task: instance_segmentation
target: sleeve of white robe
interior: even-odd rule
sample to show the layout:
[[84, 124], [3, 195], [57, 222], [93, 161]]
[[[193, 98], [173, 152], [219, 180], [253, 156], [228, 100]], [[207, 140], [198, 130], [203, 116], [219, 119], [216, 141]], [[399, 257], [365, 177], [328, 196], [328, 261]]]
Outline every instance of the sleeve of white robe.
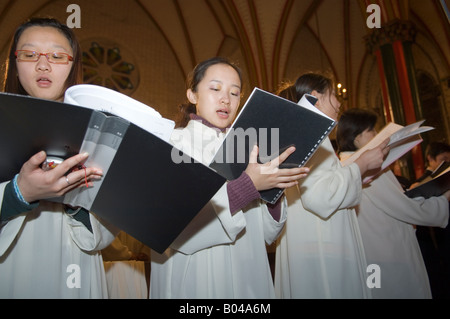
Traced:
[[311, 170], [307, 177], [299, 182], [299, 186], [302, 204], [305, 209], [315, 214], [324, 219], [328, 218], [339, 209], [352, 207], [358, 204], [360, 200], [362, 191], [362, 184], [360, 171], [358, 166], [354, 163], [346, 167], [342, 167], [329, 142], [330, 147], [321, 146], [316, 152], [307, 165]]
[[[246, 226], [245, 212], [240, 211], [232, 216], [229, 210], [228, 203], [228, 199], [225, 185], [193, 220], [177, 238], [171, 246], [171, 248], [176, 250], [185, 254], [192, 254], [200, 250], [214, 246], [224, 244], [229, 244], [234, 242], [239, 234]], [[260, 205], [263, 220], [264, 238], [267, 244], [273, 243], [279, 235], [285, 223], [287, 214], [286, 209], [286, 198], [282, 197], [283, 202], [281, 206], [281, 216], [279, 221], [274, 220], [266, 205]], [[253, 205], [259, 205], [257, 201]]]
[[91, 212], [89, 213], [92, 232], [87, 229], [82, 223], [64, 213], [65, 220], [70, 229], [70, 232], [72, 239], [81, 250], [88, 251], [99, 251], [109, 246], [119, 232], [119, 229], [101, 219]]
[[242, 211], [240, 211], [233, 215], [230, 214], [226, 183], [223, 186], [210, 201], [189, 224], [177, 238], [171, 246], [171, 248], [179, 251], [185, 254], [192, 254], [200, 250], [220, 244], [226, 244], [234, 242], [237, 236], [246, 226], [246, 221]]
[[[0, 226], [0, 257], [4, 254], [16, 237], [20, 230], [22, 226], [23, 222], [25, 218], [25, 215], [20, 215], [12, 220]], [[0, 208], [3, 201], [3, 199], [5, 188], [9, 181], [7, 182], [0, 183]]]
[[277, 239], [283, 228], [286, 221], [287, 215], [287, 200], [285, 196], [283, 196], [279, 199], [282, 201], [281, 206], [281, 212], [279, 221], [274, 220], [268, 209], [267, 205], [261, 205], [263, 212], [263, 220], [264, 234], [265, 242], [269, 245], [273, 243]]
[[378, 179], [365, 186], [365, 193], [370, 201], [382, 211], [389, 215], [393, 218], [409, 224], [425, 226], [432, 226], [446, 228], [449, 217], [449, 202], [444, 196], [434, 197], [427, 199], [422, 197], [414, 198], [407, 198], [392, 171], [387, 171], [379, 176]]
[[[87, 251], [93, 251], [100, 250], [106, 247], [111, 243], [118, 231], [115, 227], [103, 221], [100, 222], [91, 212], [90, 214], [90, 220], [92, 227], [92, 233], [80, 222], [64, 214], [66, 223], [70, 228], [70, 232], [73, 240], [78, 245], [80, 249]], [[3, 255], [10, 246], [20, 231], [21, 228], [26, 217], [26, 213], [17, 216], [0, 226], [0, 256]], [[5, 188], [8, 182], [4, 182], [0, 184], [0, 208], [2, 203]]]

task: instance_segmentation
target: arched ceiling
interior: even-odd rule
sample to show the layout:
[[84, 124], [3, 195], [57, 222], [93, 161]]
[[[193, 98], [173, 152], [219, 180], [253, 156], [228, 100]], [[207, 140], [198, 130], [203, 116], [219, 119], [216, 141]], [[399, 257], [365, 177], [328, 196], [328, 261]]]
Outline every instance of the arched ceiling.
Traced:
[[[380, 4], [383, 21], [398, 18], [413, 20], [439, 49], [445, 61], [445, 68], [450, 69], [450, 26], [439, 0], [381, 0], [375, 1], [351, 0], [125, 0], [0, 0], [0, 58], [4, 61], [10, 38], [18, 24], [30, 17], [38, 15], [51, 15], [64, 22], [70, 14], [66, 10], [69, 4], [76, 3], [81, 7], [81, 28], [75, 31], [81, 41], [94, 37], [106, 37], [115, 39], [135, 53], [138, 63], [156, 64], [147, 71], [141, 69], [141, 87], [133, 94], [136, 98], [158, 104], [173, 104], [183, 96], [184, 79], [199, 61], [215, 55], [226, 55], [240, 62], [250, 88], [257, 86], [273, 92], [282, 81], [295, 79], [300, 73], [309, 70], [325, 70], [330, 72], [351, 91], [357, 91], [363, 68], [369, 58], [364, 38], [370, 31], [366, 24], [368, 4]], [[164, 98], [156, 93], [152, 96], [147, 96], [148, 86], [159, 85], [175, 89], [174, 98]], [[156, 75], [159, 79], [145, 79]], [[166, 94], [168, 89], [159, 92]]]

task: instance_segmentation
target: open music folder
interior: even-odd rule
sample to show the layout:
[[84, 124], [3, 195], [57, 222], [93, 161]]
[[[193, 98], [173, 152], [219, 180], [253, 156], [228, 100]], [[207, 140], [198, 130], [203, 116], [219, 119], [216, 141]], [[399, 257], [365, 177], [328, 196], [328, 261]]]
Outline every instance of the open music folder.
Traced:
[[[173, 122], [162, 118], [149, 107], [150, 117], [138, 125], [111, 113], [120, 112], [139, 114], [133, 111], [136, 101], [117, 92], [104, 88], [93, 86], [75, 88], [73, 97], [92, 94], [95, 98], [80, 99], [76, 97], [70, 101], [74, 103], [82, 102], [84, 106], [45, 100], [13, 94], [0, 93], [0, 181], [10, 180], [19, 172], [22, 165], [33, 155], [43, 149], [48, 155], [64, 159], [88, 149], [90, 156], [84, 165], [103, 168], [104, 175], [101, 181], [94, 181], [94, 187], [78, 189], [70, 192], [63, 198], [49, 199], [77, 206], [82, 206], [126, 232], [161, 254], [223, 185], [227, 180], [210, 168], [193, 160], [189, 162], [175, 163], [172, 159], [173, 146], [166, 141], [173, 128]], [[100, 99], [108, 108], [104, 112], [96, 109]], [[150, 128], [142, 128], [148, 121], [150, 121]]]
[[406, 126], [400, 125], [392, 122], [387, 124], [378, 134], [365, 145], [349, 157], [342, 161], [341, 162], [344, 167], [352, 163], [356, 160], [366, 151], [374, 148], [381, 144], [385, 140], [389, 137], [389, 141], [388, 145], [390, 149], [381, 166], [380, 170], [370, 175], [364, 177], [364, 182], [368, 182], [368, 181], [408, 152], [423, 141], [420, 134], [434, 129], [433, 127], [421, 125], [426, 121], [422, 120]]

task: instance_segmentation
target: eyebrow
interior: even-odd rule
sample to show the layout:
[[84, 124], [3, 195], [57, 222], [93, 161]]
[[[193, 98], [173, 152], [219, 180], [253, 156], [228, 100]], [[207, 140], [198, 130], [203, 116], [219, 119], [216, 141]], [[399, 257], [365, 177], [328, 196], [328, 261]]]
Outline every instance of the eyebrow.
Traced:
[[[214, 82], [218, 83], [223, 84], [223, 82], [219, 80], [214, 80], [214, 79], [210, 81], [211, 82], [209, 83]], [[231, 86], [238, 88], [240, 90], [241, 88], [242, 87], [236, 84], [232, 84]]]
[[[65, 51], [65, 52], [69, 52], [68, 51], [64, 46], [57, 44], [52, 44], [51, 47], [57, 49], [61, 49]], [[35, 47], [39, 46], [33, 43], [25, 43], [20, 47], [23, 48], [29, 46], [31, 47]]]

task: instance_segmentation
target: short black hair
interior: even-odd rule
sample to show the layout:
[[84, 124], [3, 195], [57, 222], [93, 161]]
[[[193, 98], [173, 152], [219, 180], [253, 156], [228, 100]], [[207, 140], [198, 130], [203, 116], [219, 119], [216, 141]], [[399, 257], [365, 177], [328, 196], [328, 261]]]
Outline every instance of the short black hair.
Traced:
[[446, 143], [442, 142], [433, 142], [429, 143], [426, 149], [426, 156], [429, 156], [434, 159], [439, 155], [443, 153], [450, 152], [450, 145]]
[[356, 151], [357, 147], [355, 146], [354, 141], [356, 137], [367, 129], [372, 130], [375, 126], [378, 118], [377, 114], [369, 110], [365, 109], [352, 108], [344, 111], [338, 121], [336, 137], [339, 152], [345, 152]]

